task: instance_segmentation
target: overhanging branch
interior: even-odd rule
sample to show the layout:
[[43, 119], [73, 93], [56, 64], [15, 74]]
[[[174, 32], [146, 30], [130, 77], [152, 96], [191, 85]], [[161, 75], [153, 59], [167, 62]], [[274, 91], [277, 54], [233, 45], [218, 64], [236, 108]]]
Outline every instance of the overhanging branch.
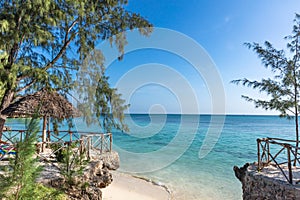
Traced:
[[23, 87], [20, 88], [15, 92], [18, 93], [24, 90], [29, 88], [31, 86], [37, 81], [33, 80], [27, 84]]
[[76, 19], [70, 26], [66, 32], [64, 42], [64, 44], [59, 52], [50, 63], [49, 63], [42, 69], [46, 71], [47, 70], [51, 68], [55, 63], [56, 62], [60, 59], [65, 52], [67, 48], [71, 42], [76, 36], [79, 33], [75, 33], [69, 37], [69, 34], [74, 26], [78, 23], [78, 19]]

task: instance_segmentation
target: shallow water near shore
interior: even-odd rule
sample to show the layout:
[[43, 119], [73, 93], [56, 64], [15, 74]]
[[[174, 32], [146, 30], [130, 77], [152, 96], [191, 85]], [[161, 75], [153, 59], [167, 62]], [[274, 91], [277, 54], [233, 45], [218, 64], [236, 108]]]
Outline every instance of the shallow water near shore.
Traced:
[[[242, 190], [240, 182], [235, 178], [233, 170], [234, 165], [241, 167], [247, 162], [253, 162], [257, 160], [257, 152], [256, 139], [264, 137], [279, 137], [289, 139], [294, 139], [294, 124], [292, 120], [281, 119], [277, 116], [262, 116], [230, 115], [224, 116], [224, 125], [220, 119], [223, 126], [219, 134], [210, 134], [210, 140], [206, 141], [209, 127], [214, 131], [214, 126], [221, 127], [217, 122], [211, 123], [211, 115], [152, 115], [133, 114], [125, 116], [130, 129], [130, 134], [126, 134], [118, 131], [113, 131], [113, 148], [119, 152], [121, 163], [120, 171], [136, 175], [140, 177], [144, 177], [165, 185], [172, 191], [173, 199], [180, 200], [189, 199], [202, 200], [218, 199], [231, 200], [242, 200]], [[79, 131], [92, 131], [99, 132], [99, 129], [95, 127], [86, 127], [81, 120], [75, 120], [75, 128]], [[23, 120], [14, 119], [6, 121], [8, 125], [15, 129], [22, 129]], [[199, 150], [206, 145], [211, 150], [204, 158], [199, 158]], [[61, 130], [66, 130], [66, 127], [62, 127]]]
[[[208, 127], [216, 125], [211, 123], [211, 115], [205, 115], [197, 116], [193, 115], [131, 115], [126, 118], [131, 118], [128, 123], [131, 130], [130, 136], [119, 132], [114, 134], [114, 145], [120, 150], [121, 166], [120, 170], [124, 170], [125, 172], [134, 173], [134, 169], [141, 168], [152, 169], [147, 166], [154, 166], [163, 160], [167, 160], [173, 155], [161, 153], [156, 154], [157, 158], [151, 159], [135, 160], [135, 156], [127, 152], [144, 153], [146, 157], [147, 155], [166, 147], [177, 149], [187, 141], [183, 138], [173, 146], [168, 146], [179, 133], [178, 128], [184, 135], [194, 134], [192, 140], [189, 146], [178, 159], [166, 166], [154, 171], [137, 173], [140, 176], [144, 176], [157, 182], [167, 185], [172, 192], [174, 199], [182, 200], [185, 199], [200, 199], [211, 200], [215, 199], [234, 200], [242, 200], [242, 190], [240, 182], [235, 177], [233, 170], [233, 165], [242, 166], [247, 162], [253, 162], [257, 160], [257, 152], [256, 139], [263, 137], [280, 137], [293, 139], [294, 135], [294, 128], [293, 121], [282, 119], [277, 116], [225, 116], [225, 123], [216, 143], [213, 147], [210, 153], [203, 158], [199, 159], [199, 151], [207, 134]], [[193, 123], [198, 123], [197, 129], [195, 135], [194, 132]], [[152, 135], [148, 137], [143, 137], [143, 135]], [[175, 150], [175, 154], [181, 154]], [[135, 127], [138, 123], [139, 127]]]

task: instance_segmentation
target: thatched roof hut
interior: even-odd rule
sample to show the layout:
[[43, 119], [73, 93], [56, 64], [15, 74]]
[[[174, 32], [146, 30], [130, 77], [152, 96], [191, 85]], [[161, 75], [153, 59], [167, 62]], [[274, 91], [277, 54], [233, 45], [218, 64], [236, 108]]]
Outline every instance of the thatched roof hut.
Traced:
[[43, 88], [42, 90], [30, 95], [25, 96], [19, 99], [1, 112], [2, 115], [6, 115], [8, 117], [31, 117], [37, 114], [38, 116], [43, 117], [43, 129], [42, 140], [43, 144], [42, 147], [42, 151], [44, 151], [46, 139], [46, 130], [47, 118], [49, 117], [58, 119], [62, 119], [74, 117], [79, 117], [80, 113], [68, 100], [58, 93], [54, 91], [49, 91]]
[[42, 117], [47, 116], [45, 117], [50, 117], [58, 119], [62, 119], [80, 116], [80, 113], [68, 100], [58, 93], [54, 91], [48, 91], [45, 89], [37, 92], [33, 94], [25, 96], [21, 98], [2, 111], [1, 114], [5, 115], [8, 117], [32, 117], [35, 113]]

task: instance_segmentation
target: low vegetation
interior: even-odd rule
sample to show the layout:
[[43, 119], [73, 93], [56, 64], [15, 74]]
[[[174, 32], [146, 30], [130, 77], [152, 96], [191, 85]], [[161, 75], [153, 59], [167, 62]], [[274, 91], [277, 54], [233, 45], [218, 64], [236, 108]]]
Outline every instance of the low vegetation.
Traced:
[[33, 199], [37, 200], [42, 199], [49, 199], [50, 196], [51, 199], [58, 200], [66, 199], [66, 195], [64, 195], [61, 191], [41, 185], [36, 183], [37, 178], [42, 169], [38, 164], [38, 161], [35, 155], [36, 148], [35, 144], [37, 140], [37, 133], [39, 128], [37, 119], [32, 119], [29, 123], [23, 140], [16, 143], [16, 149], [17, 153], [15, 157], [10, 159], [8, 166], [6, 166], [5, 171], [0, 177], [0, 198], [3, 199], [14, 200]]

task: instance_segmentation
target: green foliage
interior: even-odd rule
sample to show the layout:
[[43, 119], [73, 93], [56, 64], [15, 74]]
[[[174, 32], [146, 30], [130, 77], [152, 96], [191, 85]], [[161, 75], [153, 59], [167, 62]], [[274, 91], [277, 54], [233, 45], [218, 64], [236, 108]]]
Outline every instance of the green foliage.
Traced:
[[61, 191], [60, 191], [56, 189], [47, 187], [41, 184], [36, 184], [31, 196], [35, 199], [38, 200], [43, 200], [47, 199], [56, 200], [67, 200], [68, 198], [66, 194]]
[[285, 38], [291, 41], [287, 43], [288, 54], [283, 50], [278, 50], [274, 48], [270, 42], [265, 42], [265, 48], [256, 43], [246, 43], [246, 46], [256, 52], [258, 56], [261, 60], [265, 67], [270, 69], [274, 74], [273, 78], [262, 79], [261, 81], [252, 81], [246, 78], [232, 81], [233, 83], [240, 84], [259, 90], [261, 92], [265, 92], [270, 98], [269, 100], [261, 99], [255, 99], [248, 96], [241, 96], [246, 100], [254, 103], [256, 107], [260, 107], [269, 110], [276, 110], [280, 112], [280, 116], [290, 118], [294, 116], [298, 116], [300, 95], [299, 97], [300, 73], [300, 43], [299, 39], [300, 35], [300, 15], [296, 15], [295, 22], [293, 29], [293, 34]]
[[37, 137], [37, 133], [39, 129], [38, 120], [32, 119], [29, 123], [23, 140], [16, 143], [17, 154], [14, 159], [11, 159], [9, 167], [8, 167], [5, 175], [1, 176], [0, 187], [1, 185], [0, 195], [1, 199], [10, 199], [14, 200], [29, 199], [43, 199], [51, 197], [51, 199], [64, 199], [64, 195], [60, 192], [53, 189], [47, 188], [35, 182], [38, 175], [41, 170], [37, 163], [37, 159], [35, 157], [35, 153], [36, 149], [35, 144]]
[[63, 146], [62, 144], [54, 143], [55, 144], [51, 144], [50, 148], [51, 148], [55, 155], [56, 160], [59, 162], [63, 162], [64, 156], [63, 152], [64, 148], [63, 150]]
[[117, 92], [116, 88], [111, 88], [108, 82], [108, 78], [105, 74], [104, 62], [104, 58], [102, 54], [99, 50], [94, 50], [85, 61], [77, 75], [77, 79], [76, 90], [80, 100], [79, 109], [83, 113], [87, 123], [89, 124], [97, 122], [103, 128], [105, 132], [110, 132], [113, 127], [120, 130], [128, 131], [128, 127], [123, 123], [124, 117], [124, 112], [128, 107], [130, 105], [125, 105], [125, 102]]
[[[114, 127], [120, 130], [128, 131], [128, 127], [124, 124], [122, 123], [124, 119], [124, 115], [122, 114], [125, 112], [123, 111], [127, 109], [129, 105], [124, 105], [125, 101], [121, 99], [121, 95], [117, 93], [117, 90], [109, 87], [108, 81], [108, 77], [103, 76], [98, 83], [96, 90], [96, 96], [95, 94], [96, 99], [95, 103], [96, 111], [96, 116], [98, 117], [100, 124], [105, 130], [105, 132], [111, 132], [112, 127]], [[116, 119], [120, 121], [118, 121], [114, 120]]]
[[[66, 93], [78, 85], [75, 81], [75, 76], [78, 71], [84, 64], [83, 63], [97, 44], [104, 40], [108, 40], [118, 49], [120, 58], [123, 56], [125, 44], [127, 44], [125, 31], [138, 28], [141, 34], [148, 35], [151, 31], [151, 24], [137, 13], [134, 13], [124, 10], [128, 0], [64, 0], [60, 1], [48, 0], [44, 1], [38, 0], [17, 1], [3, 0], [0, 5], [0, 111], [4, 109], [19, 95], [38, 90], [44, 87], [49, 87]], [[104, 72], [94, 71], [101, 74], [95, 75], [100, 79], [93, 79], [101, 82], [101, 78], [105, 78]], [[82, 76], [80, 82], [87, 82], [89, 77]], [[83, 113], [91, 115], [85, 119], [94, 115], [93, 111]], [[120, 98], [116, 102], [123, 102]], [[87, 91], [90, 88], [82, 88]], [[89, 65], [86, 70], [90, 70]], [[118, 99], [118, 94], [114, 98]]]
[[[63, 186], [66, 188], [73, 185], [80, 184], [75, 182], [75, 178], [81, 176], [83, 172], [84, 167], [86, 166], [87, 162], [88, 161], [84, 160], [84, 155], [79, 153], [79, 151], [77, 147], [78, 146], [76, 142], [71, 143], [66, 146], [61, 144], [58, 144], [54, 146], [52, 146], [53, 150], [55, 150], [56, 153], [55, 153], [57, 161], [61, 163], [60, 167], [60, 171], [61, 173], [64, 177], [67, 185]], [[81, 183], [84, 184], [86, 183]]]
[[10, 179], [10, 183], [11, 183], [10, 187], [14, 187], [11, 197], [8, 199], [25, 199], [31, 198], [32, 193], [35, 187], [35, 181], [41, 169], [37, 165], [36, 159], [34, 158], [35, 150], [36, 150], [35, 146], [35, 142], [37, 138], [38, 126], [38, 120], [32, 119], [27, 127], [27, 131], [25, 133], [25, 137], [23, 141], [17, 142], [16, 147], [17, 153], [13, 162], [12, 168], [13, 170]]

